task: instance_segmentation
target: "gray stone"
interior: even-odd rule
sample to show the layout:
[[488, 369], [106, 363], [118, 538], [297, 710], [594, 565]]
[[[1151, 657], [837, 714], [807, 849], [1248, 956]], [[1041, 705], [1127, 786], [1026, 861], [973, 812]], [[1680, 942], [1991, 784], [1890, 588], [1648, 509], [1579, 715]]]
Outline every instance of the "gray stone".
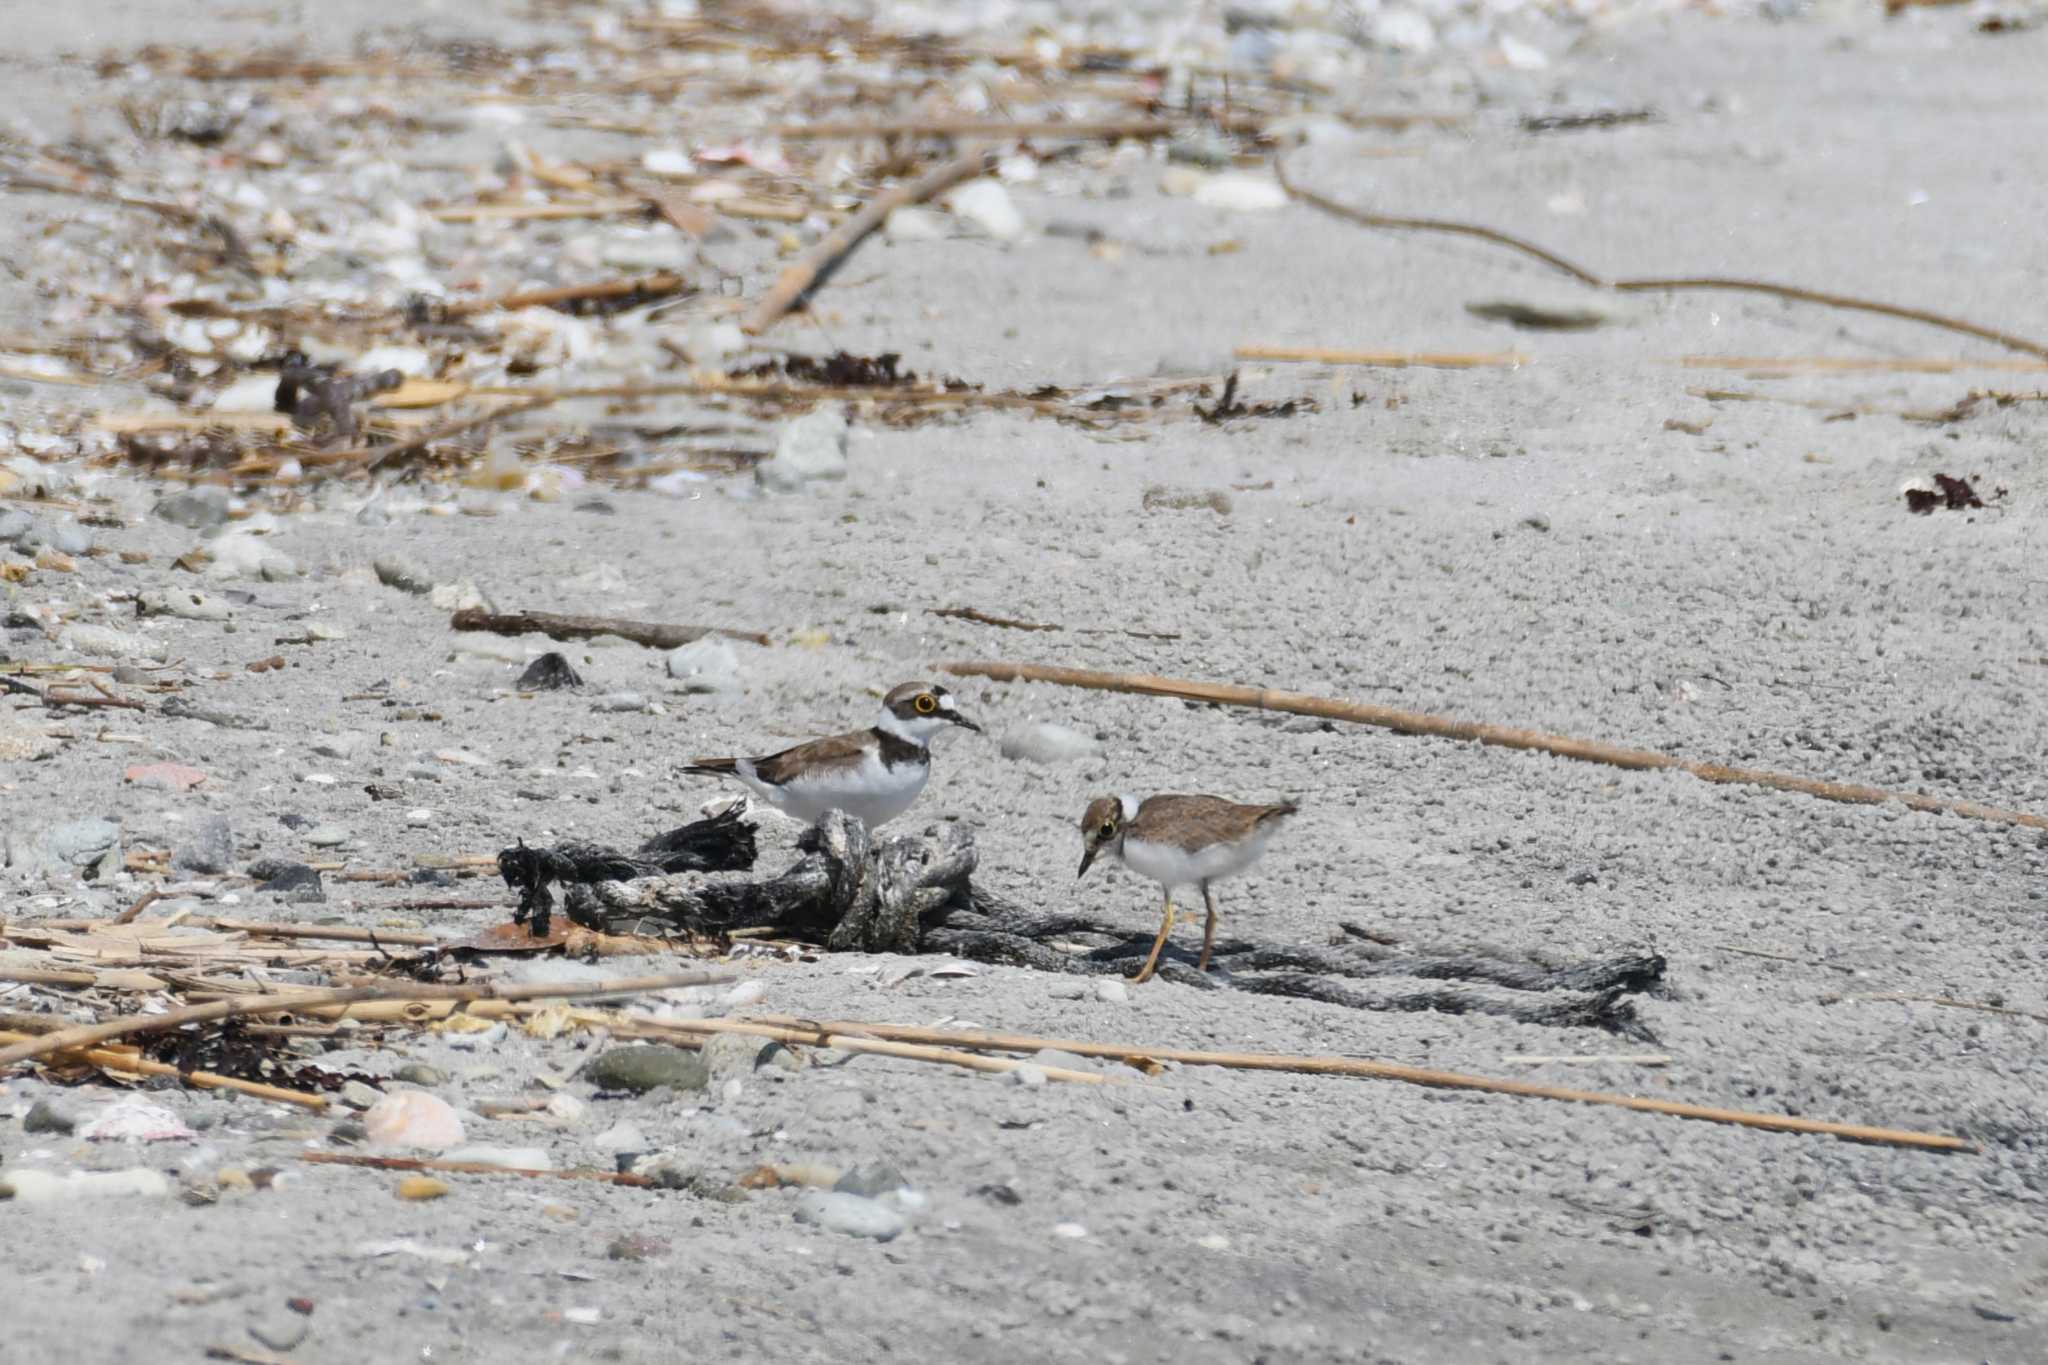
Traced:
[[296, 903], [316, 903], [325, 901], [324, 886], [319, 871], [302, 863], [275, 859], [264, 859], [248, 868], [248, 875], [258, 882], [257, 890], [285, 896], [288, 901]]
[[1005, 1079], [1011, 1084], [1026, 1088], [1042, 1088], [1048, 1083], [1048, 1078], [1043, 1069], [1038, 1066], [1026, 1063], [1005, 1073]]
[[832, 1186], [833, 1191], [872, 1199], [909, 1187], [909, 1182], [897, 1168], [886, 1162], [861, 1164], [845, 1172]]
[[265, 1347], [278, 1352], [288, 1352], [302, 1344], [310, 1332], [310, 1323], [305, 1316], [286, 1309], [274, 1309], [262, 1313], [250, 1323], [248, 1329], [251, 1336]]
[[94, 543], [90, 533], [74, 521], [65, 521], [51, 528], [47, 537], [47, 542], [51, 548], [68, 555], [84, 555], [90, 552]]
[[668, 676], [683, 683], [685, 692], [705, 694], [736, 690], [738, 686], [739, 660], [737, 652], [729, 641], [713, 637], [707, 637], [683, 645], [669, 652], [666, 659]]
[[652, 1149], [653, 1144], [639, 1126], [629, 1121], [623, 1121], [596, 1135], [591, 1141], [595, 1150], [614, 1156], [643, 1153]]
[[59, 633], [57, 644], [60, 649], [91, 656], [125, 660], [144, 659], [161, 662], [168, 656], [167, 643], [146, 636], [109, 627], [87, 624], [72, 624]]
[[398, 555], [381, 556], [374, 561], [373, 568], [380, 582], [387, 586], [413, 595], [427, 596], [435, 586], [432, 578], [410, 560]]
[[710, 1080], [722, 1085], [728, 1080], [750, 1076], [759, 1064], [761, 1056], [772, 1045], [759, 1038], [733, 1034], [718, 1034], [707, 1037], [698, 1055], [706, 1068]]
[[219, 526], [226, 521], [231, 497], [229, 490], [217, 485], [200, 485], [169, 496], [159, 501], [154, 508], [155, 515], [176, 525], [197, 530]]
[[385, 1097], [382, 1092], [364, 1082], [352, 1080], [345, 1084], [340, 1092], [341, 1101], [353, 1109], [366, 1110], [372, 1107]]
[[1587, 865], [1578, 865], [1568, 869], [1566, 875], [1567, 882], [1574, 886], [1585, 886], [1597, 883], [1599, 878], [1598, 869]]
[[644, 711], [647, 705], [645, 697], [636, 692], [617, 692], [604, 694], [592, 700], [592, 708], [599, 712], [632, 713]]
[[13, 508], [0, 508], [0, 543], [12, 543], [26, 536], [35, 526], [34, 519], [29, 514]]
[[1129, 989], [1125, 982], [1119, 980], [1105, 979], [1093, 983], [1093, 995], [1098, 1002], [1118, 1004], [1128, 1003], [1130, 996]]
[[1009, 759], [1050, 765], [1085, 758], [1099, 752], [1100, 745], [1091, 737], [1067, 727], [1047, 722], [1037, 722], [1014, 727], [1004, 734], [999, 744], [1000, 752]]
[[806, 1069], [808, 1063], [804, 1054], [777, 1042], [772, 1042], [760, 1052], [757, 1062], [758, 1068], [794, 1073]]
[[430, 1065], [418, 1062], [408, 1062], [395, 1069], [392, 1076], [395, 1080], [422, 1087], [433, 1087], [447, 1084], [448, 1078], [445, 1073]]
[[336, 847], [348, 841], [351, 836], [350, 830], [342, 826], [331, 824], [322, 824], [304, 835], [308, 845], [315, 848], [325, 848]]
[[180, 844], [173, 855], [173, 865], [178, 868], [213, 875], [228, 872], [234, 856], [234, 838], [232, 822], [225, 815], [216, 815], [202, 821], [188, 840]]
[[211, 621], [224, 621], [232, 616], [232, 605], [224, 599], [192, 588], [175, 587], [165, 589], [144, 591], [136, 597], [138, 613], [143, 616], [168, 615], [184, 619]]
[[674, 1046], [656, 1044], [616, 1048], [601, 1054], [586, 1065], [582, 1074], [601, 1090], [643, 1093], [659, 1088], [668, 1088], [682, 1091], [701, 1091], [708, 1085], [710, 1073], [703, 1059], [695, 1053]]
[[1626, 319], [1627, 313], [1604, 297], [1592, 294], [1560, 293], [1554, 295], [1488, 299], [1469, 302], [1465, 309], [1473, 316], [1488, 320], [1504, 322], [1521, 329], [1563, 331], [1587, 330]]
[[52, 1107], [47, 1101], [37, 1100], [22, 1121], [23, 1132], [29, 1133], [71, 1134], [77, 1125], [72, 1117]]
[[799, 1201], [795, 1214], [796, 1221], [880, 1242], [890, 1242], [904, 1230], [905, 1221], [901, 1214], [873, 1200], [855, 1194], [815, 1190], [806, 1192]]
[[100, 819], [89, 818], [65, 823], [47, 831], [42, 842], [43, 851], [48, 861], [80, 871], [82, 875], [90, 877], [118, 862], [121, 828], [117, 823]]
[[822, 480], [844, 480], [847, 476], [847, 447], [849, 428], [843, 408], [830, 404], [785, 425], [774, 456], [756, 466], [756, 481], [763, 487], [782, 492], [798, 491], [807, 483]]

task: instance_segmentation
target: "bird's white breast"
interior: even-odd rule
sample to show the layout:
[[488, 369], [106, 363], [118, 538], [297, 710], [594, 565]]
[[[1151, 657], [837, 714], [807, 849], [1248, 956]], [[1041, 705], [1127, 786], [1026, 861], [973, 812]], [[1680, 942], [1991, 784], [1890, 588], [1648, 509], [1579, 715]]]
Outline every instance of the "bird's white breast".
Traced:
[[1216, 843], [1197, 850], [1187, 850], [1171, 844], [1148, 842], [1134, 836], [1126, 836], [1122, 846], [1120, 858], [1130, 870], [1170, 888], [1225, 878], [1250, 867], [1262, 854], [1272, 831], [1261, 829], [1240, 843]]
[[842, 810], [872, 829], [907, 811], [921, 793], [929, 776], [929, 763], [884, 764], [877, 751], [864, 753], [861, 763], [802, 775], [778, 787], [759, 782], [750, 763], [736, 764], [737, 773], [755, 791], [780, 810], [808, 824], [832, 810]]

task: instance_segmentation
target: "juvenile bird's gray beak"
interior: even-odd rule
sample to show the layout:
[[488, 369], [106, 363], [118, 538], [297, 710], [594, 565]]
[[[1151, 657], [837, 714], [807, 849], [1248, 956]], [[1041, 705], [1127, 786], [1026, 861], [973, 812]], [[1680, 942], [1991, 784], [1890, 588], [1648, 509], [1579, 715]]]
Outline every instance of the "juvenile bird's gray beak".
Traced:
[[1085, 875], [1098, 853], [1101, 845], [1091, 844], [1084, 848], [1084, 853], [1077, 874], [1077, 879]]

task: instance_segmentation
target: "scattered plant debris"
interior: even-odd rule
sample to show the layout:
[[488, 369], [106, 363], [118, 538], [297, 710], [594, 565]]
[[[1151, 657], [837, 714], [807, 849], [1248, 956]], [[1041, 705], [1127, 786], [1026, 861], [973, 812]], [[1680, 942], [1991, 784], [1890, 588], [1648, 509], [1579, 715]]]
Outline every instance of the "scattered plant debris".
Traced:
[[1234, 370], [1226, 379], [1220, 398], [1214, 405], [1205, 408], [1198, 403], [1192, 405], [1194, 411], [1206, 424], [1215, 425], [1236, 418], [1288, 418], [1303, 412], [1317, 411], [1315, 400], [1308, 398], [1289, 399], [1279, 402], [1263, 402], [1248, 404], [1237, 401], [1238, 374]]
[[[1977, 492], [1970, 479], [1935, 473], [1932, 477], [1935, 489], [1908, 487], [1904, 493], [1909, 511], [1917, 515], [1927, 515], [1936, 510], [1970, 510], [1985, 509], [1987, 505]], [[1992, 491], [1992, 501], [1997, 502], [2007, 496], [2008, 490], [2000, 486]]]
[[1522, 130], [1534, 134], [1607, 128], [1658, 121], [1659, 115], [1653, 108], [1643, 107], [1634, 109], [1573, 112], [1552, 115], [1526, 116], [1521, 120]]

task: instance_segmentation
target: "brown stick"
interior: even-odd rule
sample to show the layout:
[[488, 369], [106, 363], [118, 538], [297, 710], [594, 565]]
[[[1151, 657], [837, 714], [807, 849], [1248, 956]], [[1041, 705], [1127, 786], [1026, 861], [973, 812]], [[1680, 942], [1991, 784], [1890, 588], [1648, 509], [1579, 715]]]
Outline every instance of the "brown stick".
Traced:
[[511, 1176], [589, 1181], [641, 1188], [652, 1187], [655, 1182], [647, 1176], [590, 1169], [538, 1169], [502, 1167], [486, 1163], [316, 1152], [300, 1153], [300, 1160], [308, 1163], [401, 1171], [429, 1171], [465, 1174]]
[[[910, 136], [951, 137], [990, 141], [1032, 137], [1097, 140], [1156, 139], [1195, 129], [1215, 127], [1213, 122], [1160, 119], [1088, 120], [991, 120], [934, 118], [902, 121], [789, 123], [772, 125], [766, 131], [787, 141], [857, 140]], [[1228, 131], [1257, 132], [1262, 125], [1256, 120], [1242, 118], [1233, 120]]]
[[105, 1023], [78, 1027], [0, 1049], [0, 1068], [55, 1052], [93, 1046], [117, 1037], [177, 1028], [186, 1024], [240, 1016], [297, 1012], [315, 1006], [394, 1000], [459, 1001], [562, 999], [643, 993], [684, 987], [727, 983], [735, 979], [727, 973], [679, 973], [581, 984], [451, 985], [395, 983], [286, 994], [269, 994], [184, 1007], [155, 1015], [133, 1015]]
[[1135, 1063], [1171, 1061], [1191, 1065], [1384, 1079], [1436, 1088], [1460, 1089], [1607, 1106], [1774, 1131], [1833, 1136], [1852, 1140], [1938, 1151], [1977, 1152], [1975, 1145], [1956, 1137], [1734, 1110], [1469, 1075], [1354, 1058], [1211, 1052], [1169, 1048], [1154, 1048], [1008, 1034], [957, 1031], [864, 1023], [815, 1023], [784, 1016], [761, 1016], [757, 1022], [828, 1032], [918, 1041], [954, 1047], [1025, 1053], [1051, 1049]]
[[1697, 761], [1603, 742], [1286, 691], [1165, 678], [1154, 675], [1113, 673], [1042, 665], [965, 660], [940, 665], [955, 676], [982, 676], [998, 681], [1041, 681], [1074, 687], [1168, 697], [1300, 714], [1385, 728], [1400, 733], [1448, 738], [1643, 771], [1679, 770], [1707, 782], [1767, 787], [1845, 803], [1877, 805], [1895, 800], [1913, 809], [2048, 830], [2048, 817], [1960, 799], [1937, 797]]
[[514, 402], [421, 431], [400, 441], [378, 446], [364, 446], [332, 451], [303, 453], [299, 458], [305, 467], [319, 467], [363, 461], [373, 468], [391, 458], [423, 449], [432, 443], [459, 435], [507, 417], [536, 409], [557, 401], [554, 395], [545, 395], [518, 402]]
[[1971, 370], [2031, 373], [2048, 371], [2048, 362], [2005, 358], [1969, 359], [1801, 356], [1767, 357], [1684, 355], [1670, 361], [1685, 368], [1749, 371], [1922, 373], [1943, 374]]
[[762, 334], [789, 312], [811, 291], [825, 282], [867, 235], [880, 226], [894, 209], [926, 202], [956, 185], [988, 173], [994, 166], [994, 155], [977, 147], [939, 166], [924, 175], [876, 196], [785, 270], [771, 288], [757, 301], [740, 326], [749, 336]]
[[1610, 280], [1529, 241], [1482, 225], [1451, 220], [1383, 215], [1356, 209], [1290, 183], [1281, 162], [1276, 158], [1275, 175], [1284, 190], [1292, 197], [1328, 213], [1370, 228], [1432, 231], [1480, 238], [1525, 254], [1589, 286], [1625, 292], [1730, 291], [1760, 293], [1791, 300], [1894, 317], [1986, 340], [2020, 352], [2048, 359], [2048, 345], [1957, 318], [1920, 309], [1757, 280], [1721, 277], [1642, 278]]
[[[843, 1032], [794, 1020], [770, 1022], [740, 1020], [651, 1020], [625, 1016], [628, 1023], [643, 1031], [640, 1036], [734, 1034], [759, 1037], [781, 1042], [939, 1063], [989, 1073], [1011, 1072], [1033, 1063], [980, 1056], [974, 1052], [859, 1036], [859, 1031]], [[1098, 1073], [1044, 1065], [1039, 1068], [1051, 1081], [1103, 1085], [1110, 1079]]]
[[1868, 993], [1844, 996], [1848, 1000], [1876, 1002], [1922, 1003], [1941, 1007], [1982, 1012], [2048, 1023], [2048, 1013], [2023, 1010], [1984, 1003], [1959, 1000], [1954, 998], [1903, 993]]
[[[201, 1089], [230, 1089], [262, 1099], [297, 1105], [315, 1112], [325, 1112], [330, 1102], [321, 1096], [202, 1071], [184, 1071], [172, 1065], [144, 1058], [130, 1049], [89, 1048], [75, 1051], [74, 1055], [101, 1069], [151, 1076], [175, 1077], [188, 1086]], [[19, 1043], [32, 1040], [38, 1036], [9, 1030], [0, 1030], [0, 1042]]]
[[1517, 352], [1493, 353], [1440, 353], [1298, 347], [1251, 344], [1236, 347], [1234, 353], [1239, 359], [1390, 368], [1517, 368], [1532, 363], [1534, 356]]
[[611, 216], [649, 211], [649, 204], [644, 198], [593, 199], [579, 202], [532, 204], [488, 204], [446, 207], [429, 210], [429, 216], [439, 222], [463, 222], [548, 220]]
[[161, 888], [151, 888], [112, 920], [113, 925], [126, 925], [135, 921], [142, 911], [162, 897]]
[[636, 278], [508, 293], [489, 299], [465, 301], [449, 305], [446, 311], [449, 317], [470, 316], [482, 312], [519, 309], [588, 300], [609, 299], [645, 294], [650, 297], [672, 295], [684, 289], [687, 284], [681, 276], [664, 272]]
[[714, 636], [767, 645], [772, 642], [766, 634], [713, 627], [642, 622], [617, 618], [575, 616], [533, 612], [497, 613], [468, 608], [454, 613], [450, 625], [456, 631], [481, 631], [510, 636], [539, 632], [557, 640], [577, 640], [612, 635], [652, 648], [671, 649], [696, 640]]

